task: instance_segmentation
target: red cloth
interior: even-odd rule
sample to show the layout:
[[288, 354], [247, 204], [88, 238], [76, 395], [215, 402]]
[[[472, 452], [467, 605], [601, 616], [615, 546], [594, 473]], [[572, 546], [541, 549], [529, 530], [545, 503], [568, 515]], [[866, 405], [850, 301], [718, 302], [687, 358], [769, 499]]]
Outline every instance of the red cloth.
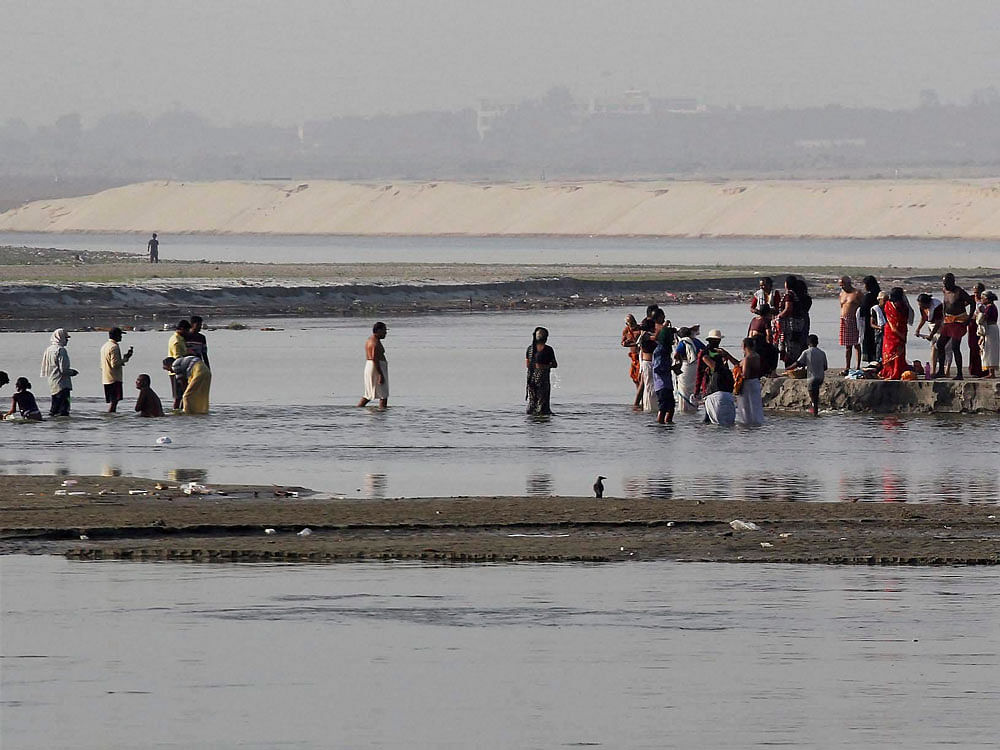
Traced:
[[860, 338], [856, 319], [853, 315], [840, 318], [840, 328], [839, 341], [840, 345], [845, 347], [854, 346], [859, 344]]
[[898, 309], [892, 301], [886, 301], [884, 309], [887, 321], [883, 334], [883, 367], [880, 375], [882, 379], [900, 380], [902, 373], [910, 368], [906, 360], [906, 343], [908, 331], [908, 316], [906, 308]]

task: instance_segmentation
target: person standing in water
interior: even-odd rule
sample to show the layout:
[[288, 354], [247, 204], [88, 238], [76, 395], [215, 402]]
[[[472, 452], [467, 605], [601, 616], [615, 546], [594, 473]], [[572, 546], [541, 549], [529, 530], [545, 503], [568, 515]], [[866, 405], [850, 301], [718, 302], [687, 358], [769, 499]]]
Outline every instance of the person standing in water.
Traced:
[[378, 399], [380, 408], [387, 408], [389, 393], [389, 387], [388, 368], [383, 341], [387, 334], [387, 325], [382, 321], [374, 323], [372, 334], [366, 341], [365, 348], [366, 359], [364, 373], [364, 395], [356, 406], [363, 407], [373, 400]]
[[[187, 336], [191, 328], [190, 322], [185, 319], [178, 322], [174, 333], [168, 341], [168, 358], [178, 360], [188, 355]], [[186, 380], [169, 368], [165, 368], [169, 374], [171, 385], [171, 394], [173, 398], [173, 411], [181, 409], [183, 395], [187, 385]]]
[[937, 370], [935, 377], [941, 378], [945, 376], [944, 370], [945, 354], [949, 344], [952, 348], [957, 372], [954, 380], [963, 380], [963, 360], [960, 346], [967, 333], [969, 320], [974, 315], [975, 301], [967, 292], [956, 284], [954, 273], [949, 272], [942, 278], [942, 293], [943, 323], [939, 328], [940, 337], [937, 342]]
[[551, 370], [559, 367], [553, 349], [547, 345], [549, 331], [543, 327], [538, 327], [534, 330], [532, 343], [526, 351], [527, 387], [526, 385], [527, 414], [551, 415], [550, 401], [551, 387], [550, 376]]
[[147, 246], [149, 257], [149, 263], [158, 263], [159, 259], [158, 250], [159, 242], [157, 238], [157, 234], [153, 232], [151, 239], [148, 241]]
[[70, 360], [66, 347], [70, 336], [64, 329], [59, 328], [52, 333], [50, 346], [44, 352], [40, 369], [40, 377], [46, 378], [49, 382], [51, 398], [50, 416], [69, 416], [70, 410], [70, 396], [72, 388], [72, 378], [79, 373], [70, 367]]
[[188, 353], [199, 358], [211, 369], [208, 353], [207, 340], [202, 332], [203, 326], [203, 317], [193, 314], [190, 318], [190, 329], [185, 335], [185, 339]]
[[124, 398], [123, 387], [123, 366], [132, 358], [133, 351], [132, 347], [122, 356], [120, 345], [124, 331], [118, 327], [112, 327], [109, 332], [109, 340], [105, 342], [100, 351], [100, 358], [102, 377], [102, 382], [109, 414], [116, 412], [118, 403]]

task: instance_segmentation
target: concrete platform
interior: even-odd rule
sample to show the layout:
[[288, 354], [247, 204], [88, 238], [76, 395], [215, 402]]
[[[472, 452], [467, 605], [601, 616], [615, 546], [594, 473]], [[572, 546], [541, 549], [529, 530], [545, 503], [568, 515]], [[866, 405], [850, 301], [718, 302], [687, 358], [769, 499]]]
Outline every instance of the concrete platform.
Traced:
[[[975, 413], [1000, 415], [1000, 379], [985, 379], [910, 381], [847, 380], [829, 372], [821, 390], [821, 407], [861, 412], [876, 413], [925, 414], [932, 413]], [[809, 409], [810, 403], [805, 380], [778, 377], [762, 380], [763, 405], [770, 409], [803, 411]]]

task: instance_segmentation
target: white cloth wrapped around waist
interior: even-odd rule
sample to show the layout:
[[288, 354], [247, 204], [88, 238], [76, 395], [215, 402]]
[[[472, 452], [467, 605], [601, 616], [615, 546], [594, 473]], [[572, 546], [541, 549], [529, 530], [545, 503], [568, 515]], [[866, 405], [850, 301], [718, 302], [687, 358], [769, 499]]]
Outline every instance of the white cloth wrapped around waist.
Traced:
[[383, 377], [383, 383], [378, 383], [378, 373], [374, 360], [366, 360], [364, 372], [364, 387], [365, 389], [364, 398], [368, 400], [383, 399], [387, 399], [389, 395], [389, 385], [388, 366], [386, 360], [381, 360], [379, 364]]

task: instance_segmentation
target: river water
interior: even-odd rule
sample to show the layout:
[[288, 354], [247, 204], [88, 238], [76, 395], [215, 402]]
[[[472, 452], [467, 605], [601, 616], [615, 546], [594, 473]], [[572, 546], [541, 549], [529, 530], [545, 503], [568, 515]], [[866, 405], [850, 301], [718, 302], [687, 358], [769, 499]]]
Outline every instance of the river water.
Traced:
[[892, 569], [668, 563], [446, 567], [393, 564], [307, 566], [74, 563], [58, 558], [12, 556], [2, 560], [3, 654], [0, 742], [5, 750], [148, 748], [666, 748], [810, 747], [995, 748], [1000, 731], [1000, 571], [988, 569]]
[[[995, 268], [1000, 262], [1000, 243], [992, 241], [933, 240], [765, 239], [545, 237], [347, 237], [234, 235], [225, 236], [179, 235], [160, 237], [160, 259], [280, 263], [434, 263], [706, 265], [877, 267], [891, 266], [925, 268]], [[50, 247], [74, 250], [144, 253], [149, 235], [69, 233], [45, 234], [0, 232], [0, 245]]]
[[[73, 418], [36, 424], [0, 423], [0, 473], [128, 474], [169, 480], [295, 484], [350, 497], [493, 495], [587, 495], [597, 473], [607, 476], [608, 496], [822, 500], [996, 502], [1000, 494], [1000, 465], [996, 460], [997, 417], [894, 417], [832, 413], [815, 420], [804, 415], [772, 415], [764, 428], [719, 429], [679, 414], [676, 426], [657, 426], [650, 415], [632, 412], [626, 353], [618, 346], [624, 310], [463, 314], [390, 319], [387, 344], [392, 392], [389, 410], [357, 409], [368, 319], [266, 320], [279, 331], [243, 330], [213, 330], [208, 333], [213, 371], [212, 414], [144, 421], [131, 414], [134, 375], [149, 372], [162, 398], [168, 394], [168, 380], [159, 368], [169, 334], [161, 331], [128, 333], [125, 343], [137, 351], [127, 373], [123, 414], [105, 416], [97, 355], [106, 333], [74, 333], [68, 349], [77, 370]], [[559, 361], [553, 398], [555, 418], [525, 417], [523, 355], [535, 325], [548, 326]], [[49, 339], [46, 333], [1, 333], [0, 369], [30, 378], [44, 409], [48, 391], [37, 375], [40, 356]], [[744, 305], [670, 305], [672, 321], [722, 327], [735, 352], [747, 323]], [[814, 304], [813, 324], [836, 368], [836, 301], [823, 299]], [[156, 447], [157, 437], [170, 436], [171, 446]], [[913, 339], [910, 345], [926, 351], [927, 343]]]

